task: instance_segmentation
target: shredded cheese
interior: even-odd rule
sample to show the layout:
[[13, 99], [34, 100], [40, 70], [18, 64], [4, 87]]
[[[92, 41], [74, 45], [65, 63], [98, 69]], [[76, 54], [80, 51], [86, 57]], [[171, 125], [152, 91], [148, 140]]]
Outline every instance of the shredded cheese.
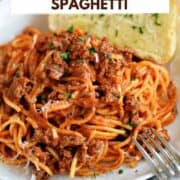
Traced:
[[99, 57], [97, 53], [94, 53], [95, 58], [95, 62], [98, 63], [99, 63]]
[[73, 159], [72, 162], [70, 170], [70, 175], [69, 173], [70, 178], [74, 178], [76, 171], [77, 159], [78, 161], [77, 156], [77, 154], [76, 154]]

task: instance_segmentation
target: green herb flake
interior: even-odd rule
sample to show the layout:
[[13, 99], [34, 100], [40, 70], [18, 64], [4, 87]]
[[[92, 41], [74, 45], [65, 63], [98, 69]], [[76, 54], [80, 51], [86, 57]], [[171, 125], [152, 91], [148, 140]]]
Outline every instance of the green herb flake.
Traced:
[[122, 169], [121, 168], [118, 172], [118, 174], [123, 174], [124, 170]]
[[88, 38], [87, 36], [80, 36], [78, 37], [82, 42], [86, 42]]
[[115, 37], [117, 37], [119, 32], [116, 28], [115, 33]]
[[48, 45], [51, 50], [54, 46], [53, 42], [49, 42], [49, 44]]
[[144, 33], [144, 31], [142, 27], [139, 27], [139, 33], [142, 34]]
[[74, 26], [72, 24], [67, 30], [68, 33], [73, 33], [74, 31]]
[[131, 82], [132, 81], [136, 80], [136, 77], [132, 76], [131, 78]]
[[132, 29], [136, 29], [137, 28], [134, 24], [132, 27]]
[[106, 54], [105, 55], [105, 59], [106, 57], [109, 61], [110, 64], [113, 60], [108, 53]]
[[140, 124], [136, 123], [131, 123], [130, 126], [135, 127], [136, 127]]
[[68, 51], [69, 52], [65, 52], [60, 54], [60, 59], [61, 57], [64, 61], [68, 62], [69, 60], [70, 52]]
[[113, 62], [113, 59], [111, 58], [109, 58], [109, 63]]
[[120, 94], [114, 94], [112, 95], [118, 99], [120, 98]]
[[47, 97], [43, 94], [42, 93], [39, 97], [41, 101], [45, 100], [46, 98]]
[[72, 98], [72, 94], [70, 93], [66, 93], [63, 95], [67, 98], [65, 99], [71, 99]]
[[161, 25], [160, 20], [160, 15], [157, 13], [153, 14], [152, 17], [154, 17], [154, 24], [158, 26], [160, 26]]
[[16, 78], [19, 78], [20, 76], [21, 75], [17, 72], [15, 75]]
[[131, 124], [131, 120], [130, 119], [126, 122], [125, 123], [126, 125], [130, 125]]
[[132, 18], [133, 16], [133, 14], [129, 14], [129, 17]]
[[124, 17], [131, 18], [133, 17], [133, 14], [125, 14]]
[[131, 122], [131, 120], [127, 120], [129, 121], [124, 124], [134, 127], [136, 127], [140, 124], [133, 122]]
[[105, 14], [99, 14], [100, 19], [101, 18], [105, 16]]
[[92, 56], [96, 51], [94, 47], [90, 47], [89, 50], [89, 52]]

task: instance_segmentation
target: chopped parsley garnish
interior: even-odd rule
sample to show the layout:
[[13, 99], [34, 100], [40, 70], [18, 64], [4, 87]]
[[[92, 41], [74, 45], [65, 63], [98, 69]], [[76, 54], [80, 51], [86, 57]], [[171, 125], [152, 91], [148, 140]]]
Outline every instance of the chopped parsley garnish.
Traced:
[[157, 13], [153, 14], [152, 17], [154, 17], [154, 24], [158, 26], [160, 26], [161, 25], [160, 20], [160, 15]]
[[48, 45], [51, 50], [54, 46], [53, 42], [49, 42], [49, 45]]
[[96, 51], [94, 47], [90, 47], [89, 50], [90, 54], [93, 55]]
[[38, 94], [37, 100], [38, 102], [42, 102], [43, 100], [47, 100], [45, 99], [47, 98], [45, 94], [40, 94], [39, 96]]
[[114, 94], [112, 95], [118, 99], [120, 98], [120, 94]]
[[41, 101], [46, 99], [46, 96], [43, 94], [42, 93], [39, 97]]
[[69, 51], [67, 52], [61, 53], [60, 56], [64, 61], [68, 62], [69, 60], [70, 52]]
[[123, 169], [121, 169], [117, 172], [120, 174], [122, 174], [124, 172]]
[[125, 14], [124, 17], [132, 18], [133, 16], [133, 14]]
[[124, 124], [134, 127], [136, 127], [140, 124], [133, 122], [132, 123], [129, 119], [129, 121]]
[[99, 14], [99, 16], [100, 18], [105, 16], [105, 14]]
[[142, 34], [144, 33], [144, 31], [142, 27], [139, 27], [139, 33]]
[[140, 124], [136, 123], [131, 123], [130, 125], [133, 127], [136, 127]]
[[16, 78], [19, 78], [20, 76], [20, 74], [18, 72], [15, 74]]
[[71, 99], [72, 98], [72, 94], [70, 93], [65, 93], [64, 95], [67, 99]]
[[129, 17], [132, 18], [133, 16], [133, 14], [129, 14]]
[[136, 28], [138, 30], [141, 35], [142, 33], [143, 35], [144, 31], [143, 27], [139, 26], [139, 27], [134, 25], [130, 27], [133, 27], [131, 28], [135, 30]]
[[105, 57], [109, 60], [109, 64], [110, 63], [113, 61], [109, 54], [105, 54]]
[[81, 41], [86, 42], [88, 38], [87, 36], [80, 36], [78, 37]]
[[109, 63], [113, 62], [112, 58], [109, 58]]
[[117, 37], [119, 32], [116, 28], [115, 33], [116, 38]]
[[132, 76], [131, 78], [131, 82], [132, 81], [136, 80], [136, 77]]
[[131, 124], [131, 120], [130, 119], [126, 122], [125, 123], [125, 124], [130, 125]]
[[74, 26], [72, 24], [67, 30], [68, 33], [73, 33], [74, 31]]
[[134, 24], [132, 27], [132, 29], [136, 29], [137, 28]]

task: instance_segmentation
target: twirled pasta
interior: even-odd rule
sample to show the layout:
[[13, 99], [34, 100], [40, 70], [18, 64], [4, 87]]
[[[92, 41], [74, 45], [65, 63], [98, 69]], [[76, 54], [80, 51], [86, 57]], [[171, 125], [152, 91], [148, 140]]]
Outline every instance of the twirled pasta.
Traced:
[[30, 162], [38, 179], [44, 179], [58, 173], [63, 174], [68, 172], [72, 178], [76, 175], [86, 176], [103, 173], [118, 168], [123, 162], [134, 163], [142, 157], [131, 140], [132, 135], [136, 137], [142, 132], [152, 126], [164, 136], [168, 137], [163, 127], [173, 121], [176, 111], [176, 89], [170, 79], [167, 70], [163, 67], [153, 62], [138, 59], [134, 55], [132, 51], [111, 46], [108, 42], [106, 38], [100, 40], [79, 30], [73, 30], [71, 26], [71, 31], [67, 31], [52, 33], [43, 33], [34, 28], [26, 28], [22, 34], [18, 35], [15, 39], [8, 43], [0, 46], [0, 147], [1, 159], [10, 164], [24, 164]]

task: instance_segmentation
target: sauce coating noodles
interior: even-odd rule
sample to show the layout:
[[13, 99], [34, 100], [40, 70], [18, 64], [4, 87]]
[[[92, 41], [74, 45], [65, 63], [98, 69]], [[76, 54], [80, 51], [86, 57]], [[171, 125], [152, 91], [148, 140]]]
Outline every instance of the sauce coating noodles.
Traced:
[[9, 164], [30, 164], [34, 172], [38, 179], [44, 179], [55, 174], [69, 174], [72, 178], [76, 175], [85, 176], [89, 176], [106, 172], [120, 167], [122, 163], [126, 163], [133, 168], [137, 161], [142, 158], [131, 139], [132, 136], [137, 137], [139, 133], [147, 132], [149, 127], [153, 127], [163, 136], [168, 138], [167, 132], [162, 128], [173, 121], [176, 113], [176, 89], [169, 77], [167, 70], [163, 67], [153, 62], [141, 60], [134, 56], [133, 51], [111, 46], [106, 38], [101, 39], [97, 39], [80, 30], [63, 31], [54, 33], [43, 33], [36, 29], [28, 27], [23, 32], [10, 42], [0, 46], [0, 155], [0, 159]]

